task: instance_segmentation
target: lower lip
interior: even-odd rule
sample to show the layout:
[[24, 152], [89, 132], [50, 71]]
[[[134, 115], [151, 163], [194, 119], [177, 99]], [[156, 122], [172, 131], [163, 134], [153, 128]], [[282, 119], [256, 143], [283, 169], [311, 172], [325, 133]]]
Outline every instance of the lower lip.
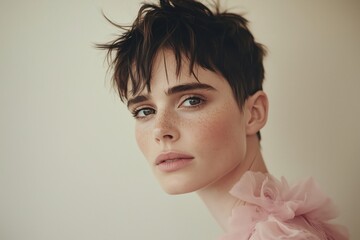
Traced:
[[185, 167], [193, 160], [189, 158], [190, 159], [178, 159], [170, 161], [166, 161], [161, 163], [157, 165], [157, 167], [160, 171], [167, 172], [171, 172], [176, 171]]

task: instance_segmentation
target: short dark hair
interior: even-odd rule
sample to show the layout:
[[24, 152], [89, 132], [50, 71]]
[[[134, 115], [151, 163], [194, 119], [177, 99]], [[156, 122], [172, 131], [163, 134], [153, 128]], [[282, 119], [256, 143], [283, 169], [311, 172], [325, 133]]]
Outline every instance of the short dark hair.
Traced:
[[[182, 67], [183, 56], [189, 61], [189, 72], [197, 77], [193, 70], [195, 65], [202, 67], [220, 74], [227, 80], [240, 107], [242, 107], [247, 98], [262, 89], [264, 75], [263, 58], [266, 53], [264, 46], [256, 42], [247, 25], [248, 21], [241, 15], [219, 10], [220, 6], [216, 3], [213, 11], [201, 3], [193, 0], [159, 0], [159, 4], [143, 3], [133, 24], [127, 27], [118, 25], [107, 19], [112, 23], [124, 31], [118, 38], [109, 43], [96, 45], [101, 49], [108, 50], [108, 60], [114, 71], [112, 79], [122, 101], [127, 100], [130, 85], [132, 95], [136, 95], [146, 87], [151, 92], [150, 86], [153, 64], [155, 58], [160, 49], [168, 49], [174, 52], [176, 62], [176, 70], [178, 75]], [[112, 56], [115, 51], [115, 57]]]

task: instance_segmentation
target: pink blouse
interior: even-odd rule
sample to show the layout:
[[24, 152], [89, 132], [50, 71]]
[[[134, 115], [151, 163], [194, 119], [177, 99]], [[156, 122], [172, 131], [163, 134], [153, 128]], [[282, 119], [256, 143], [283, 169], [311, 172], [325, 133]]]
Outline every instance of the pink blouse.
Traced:
[[316, 183], [312, 178], [307, 179], [293, 186], [289, 186], [286, 180], [283, 178], [279, 181], [271, 175], [258, 172], [252, 172], [248, 171], [242, 177], [238, 183], [230, 190], [230, 194], [245, 202], [245, 205], [237, 207], [232, 211], [232, 215], [229, 220], [230, 228], [229, 232], [220, 238], [220, 240], [277, 240], [281, 239], [294, 240], [345, 240], [349, 238], [346, 228], [342, 226], [327, 222], [337, 216], [336, 210], [329, 197], [324, 194]]

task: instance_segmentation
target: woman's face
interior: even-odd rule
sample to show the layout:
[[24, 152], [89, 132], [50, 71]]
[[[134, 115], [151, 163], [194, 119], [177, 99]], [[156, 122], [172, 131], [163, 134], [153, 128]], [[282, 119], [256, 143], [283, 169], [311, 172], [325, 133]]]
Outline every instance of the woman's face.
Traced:
[[188, 73], [186, 62], [178, 78], [176, 74], [176, 63], [172, 52], [166, 50], [163, 54], [159, 54], [154, 63], [151, 85], [151, 93], [145, 90], [138, 95], [129, 97], [128, 106], [136, 118], [136, 139], [139, 147], [146, 158], [156, 177], [165, 191], [171, 194], [176, 194], [190, 192], [202, 189], [214, 183], [236, 169], [245, 157], [246, 140], [244, 116], [233, 96], [230, 86], [222, 76], [199, 67], [195, 71], [199, 81], [193, 76]]

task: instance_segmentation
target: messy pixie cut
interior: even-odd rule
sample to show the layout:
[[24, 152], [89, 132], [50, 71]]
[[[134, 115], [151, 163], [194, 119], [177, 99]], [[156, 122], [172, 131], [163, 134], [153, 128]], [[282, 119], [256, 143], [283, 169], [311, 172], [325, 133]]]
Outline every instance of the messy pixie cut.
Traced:
[[112, 42], [98, 45], [99, 48], [107, 50], [109, 63], [114, 72], [112, 77], [114, 86], [118, 91], [120, 98], [123, 102], [128, 101], [128, 94], [135, 96], [146, 88], [150, 92], [150, 86], [154, 60], [160, 50], [170, 50], [174, 53], [176, 61], [176, 73], [178, 77], [185, 59], [188, 64], [189, 73], [197, 77], [194, 71], [194, 67], [199, 66], [222, 75], [228, 81], [238, 105], [242, 107], [247, 98], [262, 88], [264, 76], [263, 58], [265, 54], [265, 50], [263, 46], [255, 41], [247, 26], [247, 21], [242, 15], [220, 11], [220, 6], [216, 3], [213, 11], [201, 3], [193, 0], [159, 0], [159, 4], [143, 3], [134, 22], [131, 26], [121, 26], [109, 21], [123, 31], [121, 35]]

